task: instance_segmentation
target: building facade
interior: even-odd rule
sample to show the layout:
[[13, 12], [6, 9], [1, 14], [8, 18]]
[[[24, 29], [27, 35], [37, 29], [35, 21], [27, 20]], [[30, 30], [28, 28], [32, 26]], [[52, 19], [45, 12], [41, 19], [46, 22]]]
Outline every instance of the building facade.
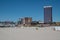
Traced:
[[26, 17], [21, 19], [21, 23], [24, 25], [30, 25], [32, 21], [32, 18], [30, 17]]
[[44, 23], [52, 23], [52, 6], [44, 6]]

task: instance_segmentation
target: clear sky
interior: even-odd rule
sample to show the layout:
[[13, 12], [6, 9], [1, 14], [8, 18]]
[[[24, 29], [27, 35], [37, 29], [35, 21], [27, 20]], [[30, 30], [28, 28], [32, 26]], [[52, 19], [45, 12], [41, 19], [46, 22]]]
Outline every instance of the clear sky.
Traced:
[[53, 15], [53, 21], [55, 21], [60, 22], [60, 0], [0, 0], [0, 21], [8, 21], [6, 20], [12, 21], [16, 21], [20, 18], [27, 17], [32, 17], [33, 20], [39, 20], [44, 21], [44, 11], [43, 6], [50, 5], [53, 7], [52, 13]]

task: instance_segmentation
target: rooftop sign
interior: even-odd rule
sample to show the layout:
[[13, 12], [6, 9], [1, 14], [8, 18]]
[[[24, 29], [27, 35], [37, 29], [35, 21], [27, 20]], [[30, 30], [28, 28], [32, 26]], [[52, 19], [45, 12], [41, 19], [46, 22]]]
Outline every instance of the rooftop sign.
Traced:
[[53, 6], [44, 6], [44, 8], [48, 8]]

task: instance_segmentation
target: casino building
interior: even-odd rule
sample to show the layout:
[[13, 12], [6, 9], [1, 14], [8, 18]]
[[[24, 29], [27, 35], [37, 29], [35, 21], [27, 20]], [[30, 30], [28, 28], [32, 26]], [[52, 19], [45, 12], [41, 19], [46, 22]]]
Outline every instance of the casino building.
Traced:
[[44, 6], [44, 23], [52, 23], [52, 6]]

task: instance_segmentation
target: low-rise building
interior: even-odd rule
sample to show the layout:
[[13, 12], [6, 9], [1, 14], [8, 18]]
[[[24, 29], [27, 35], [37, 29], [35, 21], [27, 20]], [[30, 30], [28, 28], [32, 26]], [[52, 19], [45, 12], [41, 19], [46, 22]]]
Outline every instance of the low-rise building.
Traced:
[[0, 27], [11, 27], [15, 26], [15, 23], [10, 21], [3, 21], [5, 22], [0, 22]]

